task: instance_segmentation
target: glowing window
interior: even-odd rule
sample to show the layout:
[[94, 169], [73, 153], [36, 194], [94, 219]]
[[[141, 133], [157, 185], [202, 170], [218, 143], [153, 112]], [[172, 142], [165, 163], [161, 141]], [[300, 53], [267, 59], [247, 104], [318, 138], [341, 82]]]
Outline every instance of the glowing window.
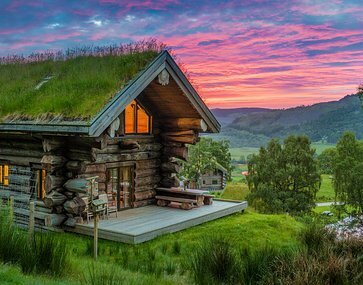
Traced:
[[135, 130], [136, 125], [135, 122], [135, 118], [136, 102], [134, 101], [126, 107], [125, 112], [125, 133], [136, 133], [136, 128]]
[[7, 186], [9, 186], [9, 166], [7, 165], [0, 165], [0, 185]]
[[125, 113], [125, 134], [149, 134], [151, 131], [151, 127], [152, 117], [147, 113], [145, 109], [140, 106], [136, 101], [134, 101], [129, 105], [127, 106], [124, 113]]

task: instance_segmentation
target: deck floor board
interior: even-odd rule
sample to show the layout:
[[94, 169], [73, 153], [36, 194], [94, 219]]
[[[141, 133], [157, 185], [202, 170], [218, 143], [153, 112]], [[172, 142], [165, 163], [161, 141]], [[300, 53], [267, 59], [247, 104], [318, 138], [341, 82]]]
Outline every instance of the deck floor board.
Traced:
[[[99, 227], [99, 237], [105, 239], [130, 243], [140, 243], [154, 238], [162, 234], [175, 232], [216, 219], [238, 212], [243, 211], [247, 206], [247, 202], [236, 202], [214, 201], [213, 205], [207, 205], [189, 210], [185, 210], [169, 207], [160, 207], [151, 205], [139, 208], [126, 210], [119, 212], [117, 219], [113, 213], [110, 218], [100, 220]], [[68, 231], [89, 235], [93, 235], [93, 221], [88, 224], [78, 224], [73, 228], [67, 228]]]

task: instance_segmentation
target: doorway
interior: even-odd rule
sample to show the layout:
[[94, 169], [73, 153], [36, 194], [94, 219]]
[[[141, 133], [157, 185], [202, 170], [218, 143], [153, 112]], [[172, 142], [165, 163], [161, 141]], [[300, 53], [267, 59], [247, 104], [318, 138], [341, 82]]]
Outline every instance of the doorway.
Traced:
[[123, 166], [121, 167], [111, 168], [107, 169], [107, 193], [112, 200], [111, 201], [117, 208], [118, 211], [132, 207], [134, 193], [133, 186], [133, 174], [134, 170], [133, 167], [127, 166]]

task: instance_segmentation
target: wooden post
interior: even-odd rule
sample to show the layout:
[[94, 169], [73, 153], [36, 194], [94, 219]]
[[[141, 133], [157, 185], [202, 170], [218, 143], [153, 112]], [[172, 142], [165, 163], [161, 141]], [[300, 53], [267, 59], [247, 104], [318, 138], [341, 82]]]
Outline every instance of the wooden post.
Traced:
[[11, 223], [14, 221], [14, 197], [12, 196], [10, 196], [9, 201], [9, 216]]
[[29, 240], [32, 240], [34, 235], [35, 219], [35, 205], [34, 201], [31, 201], [29, 205], [29, 230]]
[[94, 212], [94, 259], [97, 260], [98, 250], [98, 213]]

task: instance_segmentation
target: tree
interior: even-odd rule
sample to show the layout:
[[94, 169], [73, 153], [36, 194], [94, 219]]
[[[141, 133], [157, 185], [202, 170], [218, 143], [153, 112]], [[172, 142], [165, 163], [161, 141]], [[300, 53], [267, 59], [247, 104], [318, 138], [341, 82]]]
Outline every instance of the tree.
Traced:
[[334, 176], [333, 184], [336, 194], [336, 200], [345, 203], [344, 208], [345, 211], [351, 214], [363, 213], [363, 143], [358, 141], [353, 132], [346, 132], [340, 139], [337, 144], [333, 170]]
[[316, 193], [320, 186], [320, 175], [318, 171], [318, 165], [314, 157], [315, 150], [311, 148], [311, 141], [305, 136], [289, 136], [284, 141], [282, 146], [279, 141], [274, 139], [269, 142], [267, 148], [261, 147], [258, 155], [254, 155], [248, 163], [248, 170], [249, 174], [247, 177], [250, 193], [247, 198], [251, 204], [260, 211], [269, 213], [280, 212], [286, 212], [295, 213], [308, 211], [315, 205], [314, 200]]
[[228, 179], [230, 179], [233, 167], [231, 161], [231, 155], [229, 151], [229, 142], [225, 140], [220, 141], [216, 141], [210, 138], [206, 137], [202, 137], [200, 141], [195, 145], [188, 145], [189, 156], [188, 161], [184, 165], [181, 175], [198, 184], [200, 180], [201, 175], [209, 171], [214, 171], [218, 164], [219, 164], [228, 170]]
[[357, 94], [361, 101], [362, 103], [363, 99], [363, 83], [362, 83], [358, 86], [357, 90]]
[[334, 148], [327, 148], [317, 157], [321, 173], [326, 174], [333, 174], [333, 166], [336, 154], [336, 149]]

